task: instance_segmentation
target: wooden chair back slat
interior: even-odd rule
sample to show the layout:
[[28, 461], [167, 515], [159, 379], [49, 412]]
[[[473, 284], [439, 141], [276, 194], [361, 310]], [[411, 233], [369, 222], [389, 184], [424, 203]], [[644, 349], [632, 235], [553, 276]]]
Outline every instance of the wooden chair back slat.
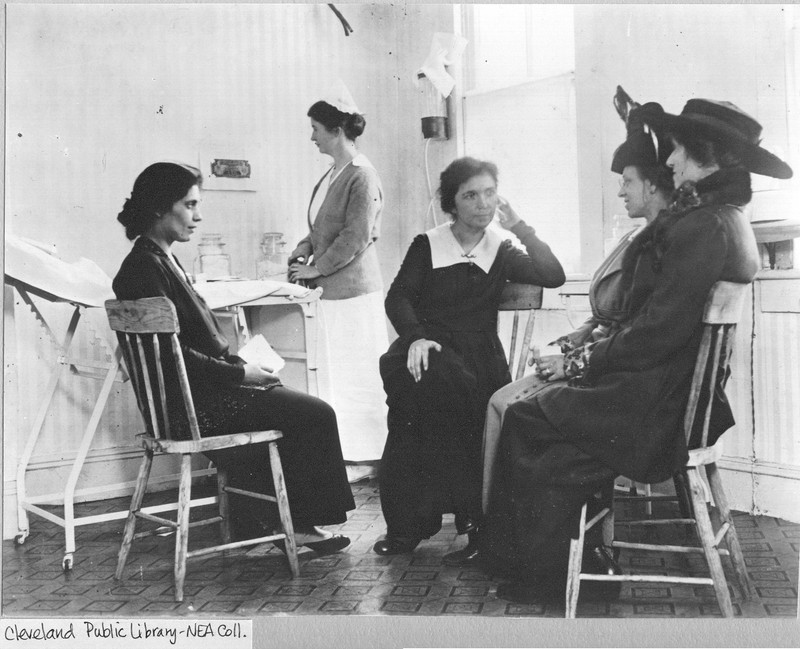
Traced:
[[132, 347], [131, 337], [127, 333], [117, 332], [117, 338], [123, 353], [124, 362], [133, 386], [135, 386], [134, 391], [138, 407], [141, 413], [145, 413], [145, 406], [141, 399], [141, 391], [139, 388], [141, 378], [137, 363], [134, 361], [135, 357], [134, 351]]
[[110, 326], [115, 331], [138, 334], [171, 333], [180, 333], [180, 329], [175, 308], [172, 302], [167, 297], [154, 297], [128, 301], [118, 300], [107, 300], [105, 306]]
[[[718, 346], [715, 351], [715, 355], [713, 369], [714, 373], [709, 382], [710, 389], [715, 389], [717, 385], [723, 391], [727, 381], [732, 354], [734, 336], [735, 336], [736, 325], [732, 324], [725, 324], [720, 326]], [[714, 399], [710, 399], [707, 405], [707, 410], [702, 433], [701, 446], [706, 448], [708, 441], [708, 435], [710, 431], [710, 425], [711, 407]]]
[[718, 386], [724, 389], [724, 383], [727, 378], [736, 326], [741, 316], [743, 304], [749, 285], [729, 282], [717, 282], [713, 287], [706, 302], [703, 318], [703, 332], [693, 375], [684, 421], [684, 433], [688, 445], [692, 437], [701, 395], [705, 393], [708, 397], [702, 413], [702, 427], [700, 435], [700, 447], [707, 447], [715, 391]]
[[[148, 406], [148, 413], [142, 413], [145, 417], [149, 416], [154, 436], [157, 440], [162, 438], [158, 415], [155, 406], [154, 393], [148, 369], [147, 355], [144, 348], [142, 337], [144, 334], [134, 335], [134, 341], [138, 354], [145, 393], [146, 402]], [[150, 337], [155, 338], [154, 333]]]
[[721, 349], [723, 341], [722, 331], [717, 330], [715, 332], [712, 350], [710, 354], [709, 377], [706, 384], [708, 387], [710, 397], [707, 402], [705, 407], [701, 437], [701, 447], [707, 446], [707, 441], [712, 409], [714, 400], [713, 397], [717, 380], [721, 355]]
[[708, 327], [704, 326], [703, 333], [694, 370], [690, 391], [684, 418], [684, 431], [688, 442], [692, 432], [703, 384], [703, 379], [706, 372], [707, 364], [707, 360], [711, 345], [712, 330]]
[[171, 338], [173, 355], [175, 356], [179, 380], [184, 401], [187, 416], [192, 437], [195, 440], [200, 440], [199, 427], [197, 420], [190, 387], [181, 349], [178, 342], [177, 335], [172, 334]]
[[[169, 418], [167, 414], [167, 404], [166, 389], [162, 365], [160, 361], [161, 357], [161, 348], [158, 334], [153, 334], [152, 362], [155, 367], [158, 387], [158, 392], [160, 400], [161, 412], [165, 415], [163, 416], [164, 428], [164, 435], [166, 439], [172, 439]], [[170, 338], [175, 337], [175, 334], [171, 334]]]
[[543, 287], [534, 285], [512, 283], [508, 282], [504, 288], [501, 297], [501, 301], [498, 307], [498, 311], [512, 311], [521, 310], [540, 309], [542, 305]]
[[518, 311], [514, 311], [512, 325], [511, 339], [510, 340], [508, 357], [509, 371], [513, 377], [515, 375], [513, 367], [517, 352], [517, 339], [519, 326], [520, 312]]
[[[509, 371], [514, 381], [522, 378], [526, 369], [527, 359], [535, 321], [534, 311], [542, 306], [543, 287], [539, 286], [513, 283], [507, 283], [502, 293], [498, 311], [514, 311], [508, 357]], [[524, 331], [522, 338], [519, 337], [520, 319], [523, 312], [528, 312]]]
[[527, 321], [525, 331], [520, 349], [520, 354], [517, 363], [515, 380], [518, 380], [523, 377], [525, 371], [534, 325], [534, 312], [531, 310]]
[[122, 344], [124, 358], [129, 370], [140, 411], [150, 426], [151, 432], [156, 439], [172, 440], [173, 430], [170, 421], [168, 405], [168, 392], [163, 364], [168, 352], [177, 376], [181, 395], [192, 439], [200, 440], [199, 428], [183, 356], [177, 334], [180, 330], [174, 305], [166, 296], [135, 300], [108, 300], [105, 305], [110, 326], [116, 332]]

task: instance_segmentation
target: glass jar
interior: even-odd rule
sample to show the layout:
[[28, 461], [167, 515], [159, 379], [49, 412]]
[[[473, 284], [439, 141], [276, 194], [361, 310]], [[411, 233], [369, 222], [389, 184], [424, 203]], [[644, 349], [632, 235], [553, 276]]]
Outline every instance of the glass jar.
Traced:
[[288, 257], [284, 249], [286, 242], [282, 241], [283, 234], [279, 232], [265, 232], [262, 237], [260, 244], [260, 253], [256, 261], [256, 279], [269, 279], [286, 281]]
[[201, 240], [198, 245], [199, 253], [193, 266], [197, 281], [227, 278], [231, 276], [231, 263], [230, 256], [224, 252], [225, 243], [222, 243], [222, 234], [208, 233], [202, 235]]

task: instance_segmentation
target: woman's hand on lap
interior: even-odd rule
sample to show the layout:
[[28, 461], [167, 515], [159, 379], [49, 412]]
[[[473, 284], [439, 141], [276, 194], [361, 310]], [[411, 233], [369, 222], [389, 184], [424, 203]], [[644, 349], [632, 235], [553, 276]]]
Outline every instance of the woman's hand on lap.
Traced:
[[410, 373], [418, 383], [421, 380], [423, 371], [427, 370], [429, 365], [429, 353], [431, 349], [440, 352], [442, 348], [440, 344], [430, 340], [424, 339], [418, 339], [411, 344], [408, 351], [407, 366]]
[[279, 382], [279, 377], [271, 372], [271, 368], [251, 363], [245, 363], [244, 368], [245, 374], [243, 382], [245, 384], [258, 385], [267, 385]]
[[532, 363], [536, 365], [535, 372], [536, 376], [545, 381], [549, 382], [559, 380], [566, 378], [564, 368], [564, 356], [560, 354], [541, 356], [539, 349], [535, 345], [532, 349]]

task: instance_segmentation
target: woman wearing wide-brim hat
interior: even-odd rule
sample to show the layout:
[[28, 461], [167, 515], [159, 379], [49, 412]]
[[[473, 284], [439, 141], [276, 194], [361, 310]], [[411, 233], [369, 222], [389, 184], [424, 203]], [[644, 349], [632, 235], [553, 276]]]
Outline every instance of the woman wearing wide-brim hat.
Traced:
[[[708, 293], [716, 281], [751, 283], [760, 265], [755, 238], [744, 209], [752, 197], [750, 172], [778, 178], [792, 177], [790, 166], [758, 145], [762, 126], [732, 103], [692, 98], [678, 116], [665, 113], [656, 105], [645, 110], [642, 119], [657, 129], [667, 129], [675, 148], [666, 163], [672, 169], [676, 190], [671, 204], [639, 235], [624, 255], [623, 270], [630, 275], [630, 315], [614, 334], [584, 348], [567, 369], [573, 380], [542, 393], [541, 397], [517, 402], [507, 409], [501, 433], [496, 485], [484, 519], [485, 557], [495, 569], [509, 571], [514, 581], [498, 586], [497, 595], [504, 599], [528, 603], [554, 598], [563, 599], [570, 533], [583, 503], [618, 474], [648, 484], [668, 479], [687, 462], [688, 454], [681, 424], [702, 329], [702, 315]], [[716, 393], [710, 444], [735, 423], [721, 387]]]
[[[679, 116], [656, 111], [641, 116], [654, 127], [666, 130], [678, 142], [698, 142], [715, 147], [721, 152], [727, 151], [739, 159], [739, 165], [726, 164], [727, 167], [738, 166], [749, 172], [781, 179], [788, 179], [792, 177], [792, 170], [790, 166], [760, 145], [762, 127], [755, 119], [730, 102], [701, 99], [689, 99]], [[676, 176], [676, 187], [680, 186], [679, 180]]]

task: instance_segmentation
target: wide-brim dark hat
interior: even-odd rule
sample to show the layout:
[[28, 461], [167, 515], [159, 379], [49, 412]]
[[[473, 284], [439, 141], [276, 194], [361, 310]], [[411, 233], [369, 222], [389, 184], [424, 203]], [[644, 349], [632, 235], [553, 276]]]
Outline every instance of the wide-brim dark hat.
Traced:
[[679, 115], [655, 112], [648, 116], [648, 123], [657, 129], [663, 129], [678, 136], [683, 135], [703, 138], [729, 146], [741, 157], [743, 164], [750, 172], [781, 179], [790, 179], [793, 174], [791, 167], [775, 155], [760, 146], [761, 126], [755, 119], [730, 102], [695, 98], [688, 101]]
[[626, 117], [626, 123], [628, 134], [626, 139], [614, 152], [611, 169], [615, 173], [622, 174], [626, 166], [649, 167], [664, 165], [672, 150], [671, 142], [651, 126], [646, 127], [640, 116], [663, 114], [663, 108], [655, 102], [649, 102], [630, 110]]

